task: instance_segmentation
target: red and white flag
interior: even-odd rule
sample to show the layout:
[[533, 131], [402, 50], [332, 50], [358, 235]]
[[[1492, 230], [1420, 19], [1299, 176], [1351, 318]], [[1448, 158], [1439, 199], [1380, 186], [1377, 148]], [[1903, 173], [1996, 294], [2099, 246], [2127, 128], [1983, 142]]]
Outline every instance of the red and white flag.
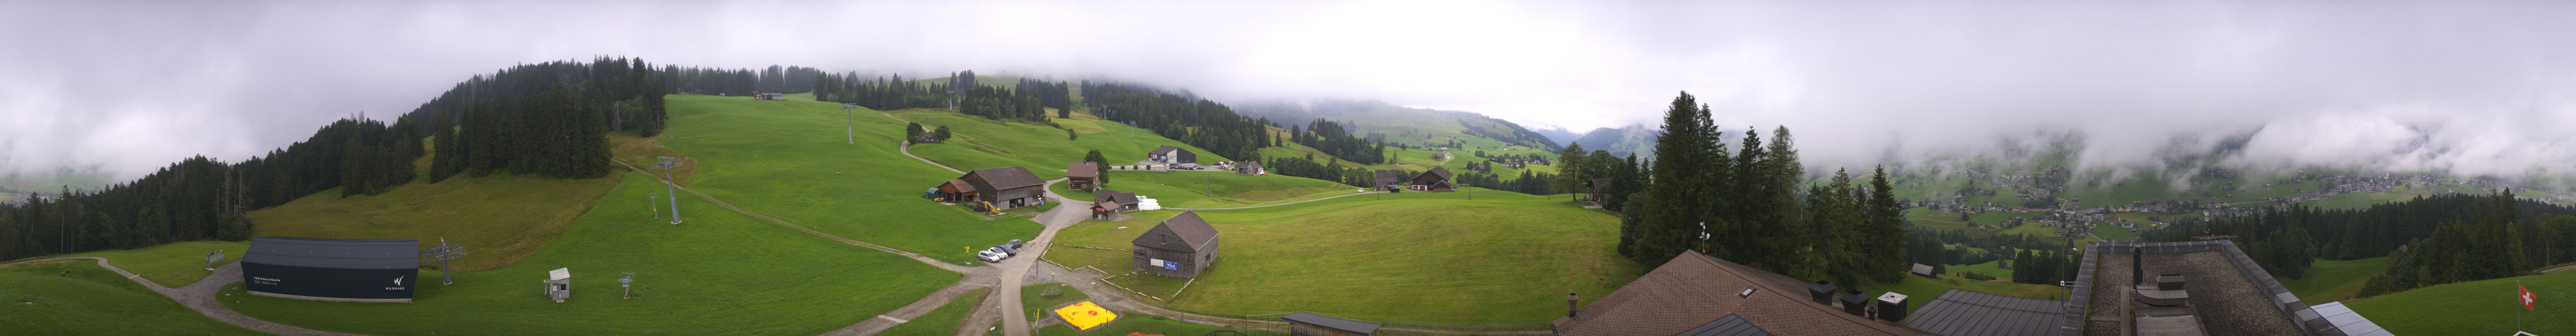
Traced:
[[2526, 288], [2519, 285], [2517, 287], [2519, 293], [2518, 297], [2521, 304], [2525, 307], [2527, 311], [2536, 311], [2535, 306], [2536, 296]]

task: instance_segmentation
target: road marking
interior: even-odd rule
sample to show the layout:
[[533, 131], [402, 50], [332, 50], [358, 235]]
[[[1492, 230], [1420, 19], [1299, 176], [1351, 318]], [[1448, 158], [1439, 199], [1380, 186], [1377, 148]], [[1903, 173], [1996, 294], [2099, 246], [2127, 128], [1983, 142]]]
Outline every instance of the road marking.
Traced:
[[886, 315], [879, 315], [876, 317], [880, 318], [893, 321], [899, 324], [904, 323], [908, 323], [909, 321], [902, 319], [897, 318]]

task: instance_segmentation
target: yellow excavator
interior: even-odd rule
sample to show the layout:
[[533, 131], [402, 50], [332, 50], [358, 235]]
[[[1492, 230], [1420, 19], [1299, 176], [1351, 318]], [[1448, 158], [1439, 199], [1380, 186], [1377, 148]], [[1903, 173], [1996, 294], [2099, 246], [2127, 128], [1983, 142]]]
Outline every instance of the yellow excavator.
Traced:
[[980, 211], [987, 215], [1000, 215], [1001, 213], [1000, 209], [989, 202], [978, 202], [980, 205]]

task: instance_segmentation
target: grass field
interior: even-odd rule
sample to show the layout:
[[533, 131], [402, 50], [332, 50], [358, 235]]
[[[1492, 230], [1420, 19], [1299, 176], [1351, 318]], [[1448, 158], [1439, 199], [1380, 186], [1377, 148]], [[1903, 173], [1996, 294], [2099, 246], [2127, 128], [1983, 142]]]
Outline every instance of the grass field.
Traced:
[[[590, 210], [590, 204], [608, 191], [627, 171], [619, 169], [602, 178], [577, 180], [499, 173], [481, 177], [459, 175], [437, 183], [426, 183], [426, 177], [379, 194], [342, 197], [337, 187], [313, 194], [273, 207], [249, 212], [248, 217], [258, 222], [255, 235], [339, 239], [414, 239], [433, 247], [442, 238], [467, 247], [471, 255], [450, 263], [459, 270], [487, 270], [518, 262], [557, 238], [570, 223]], [[643, 196], [639, 194], [635, 214], [645, 214], [652, 210], [641, 207]], [[426, 170], [428, 157], [422, 158], [418, 166]], [[624, 146], [620, 150], [634, 151], [637, 146]]]
[[971, 310], [983, 301], [990, 291], [989, 289], [976, 289], [961, 296], [957, 299], [921, 316], [911, 319], [907, 322], [877, 333], [881, 335], [945, 335], [954, 332], [963, 322]]
[[1973, 272], [1985, 275], [1993, 276], [2001, 280], [2007, 280], [2012, 279], [2014, 270], [2000, 268], [2001, 260], [1998, 261], [1991, 261], [1979, 264], [1965, 265], [1945, 265], [1943, 270], [1951, 274], [1956, 274], [1962, 272]]
[[2385, 203], [2402, 202], [2426, 195], [2395, 192], [2363, 192], [2340, 194], [2312, 201], [2298, 202], [2298, 204], [2327, 209], [2356, 210], [2365, 209], [2373, 205]]
[[[970, 263], [973, 256], [962, 248], [1034, 237], [1041, 226], [1034, 222], [1009, 216], [994, 218], [974, 214], [958, 206], [947, 206], [918, 198], [924, 190], [959, 175], [904, 156], [895, 148], [904, 123], [865, 109], [856, 110], [858, 141], [853, 144], [844, 138], [844, 111], [835, 103], [804, 101], [753, 101], [746, 97], [675, 95], [667, 98], [673, 121], [659, 143], [691, 158], [698, 165], [689, 186], [740, 207], [839, 236], [900, 249], [951, 262]], [[722, 211], [718, 208], [694, 208], [683, 205], [683, 220], [692, 220], [689, 214]], [[1032, 172], [1062, 172], [1034, 166]]]
[[[1165, 145], [1182, 147], [1197, 154], [1200, 163], [1211, 165], [1228, 159], [1199, 148], [1165, 138], [1152, 132], [1137, 130], [1122, 123], [1102, 120], [1049, 118], [1066, 128], [1062, 129], [1031, 123], [1000, 121], [941, 110], [925, 109], [905, 109], [888, 112], [901, 119], [921, 123], [927, 127], [950, 126], [954, 137], [941, 144], [921, 144], [911, 148], [912, 153], [962, 170], [1024, 165], [1043, 179], [1060, 178], [1067, 162], [1082, 160], [1088, 150], [1099, 149], [1112, 165], [1123, 165], [1142, 160], [1147, 152]], [[1067, 140], [1067, 128], [1083, 135], [1078, 139]], [[890, 134], [901, 134], [901, 127], [895, 127]]]
[[[826, 239], [729, 211], [721, 211], [699, 198], [684, 198], [681, 207], [709, 210], [686, 214], [688, 222], [676, 226], [649, 217], [644, 211], [593, 211], [571, 224], [558, 239], [519, 263], [486, 271], [457, 272], [454, 286], [427, 283], [437, 272], [422, 272], [424, 283], [415, 288], [415, 304], [323, 302], [237, 295], [224, 296], [223, 303], [242, 314], [270, 321], [323, 330], [389, 335], [521, 334], [534, 330], [573, 330], [585, 334], [666, 334], [741, 335], [814, 334], [839, 328], [909, 303], [963, 277], [895, 254]], [[641, 209], [649, 195], [663, 190], [661, 183], [630, 173], [605, 196], [591, 203], [597, 209]], [[537, 285], [548, 269], [571, 268], [575, 295], [565, 304], [546, 300]], [[619, 299], [618, 272], [636, 272], [635, 299]], [[226, 294], [242, 294], [239, 282], [226, 287]]]
[[2000, 280], [1991, 282], [1969, 280], [1946, 274], [1938, 280], [1928, 279], [1908, 275], [1894, 285], [1878, 284], [1868, 284], [1861, 288], [1870, 298], [1890, 291], [1909, 296], [1907, 310], [1912, 311], [1919, 308], [1950, 289], [1960, 289], [1978, 292], [2011, 296], [2047, 299], [2064, 299], [2063, 288], [2051, 285], [2021, 284], [2011, 283]]
[[2304, 278], [2296, 279], [2280, 279], [2281, 283], [2304, 301], [2314, 305], [2328, 302], [2346, 300], [2361, 289], [2367, 279], [2386, 273], [2389, 267], [2385, 256], [2351, 260], [2339, 260], [2317, 259], [2312, 263]]
[[[2516, 321], [2519, 316], [2520, 331], [2541, 335], [2576, 335], [2576, 309], [2569, 309], [2568, 304], [2576, 302], [2576, 271], [2550, 274], [2485, 280], [2440, 285], [2348, 302], [2349, 307], [2396, 335], [2509, 335], [2515, 332]], [[2524, 311], [2517, 298], [2516, 283], [2536, 293], [2537, 311]]]
[[[1405, 193], [1357, 196], [1261, 208], [1200, 212], [1219, 232], [1223, 253], [1196, 282], [1147, 276], [1116, 276], [1111, 282], [1170, 300], [1165, 307], [1220, 317], [1307, 311], [1358, 319], [1445, 322], [1535, 322], [1561, 315], [1562, 293], [1579, 293], [1595, 299], [1640, 275], [1640, 268], [1614, 253], [1617, 219], [1606, 212], [1578, 208], [1568, 200], [1472, 188], [1453, 193]], [[1147, 211], [1125, 221], [1088, 221], [1058, 232], [1057, 243], [1125, 249], [1135, 236], [1178, 211]], [[1128, 252], [1078, 248], [1051, 250], [1047, 259], [1073, 267], [1093, 266], [1117, 275], [1132, 270]], [[1188, 286], [1177, 298], [1169, 294]]]
[[0, 334], [19, 335], [261, 335], [265, 334], [213, 321], [188, 309], [175, 302], [89, 260], [19, 265], [0, 268], [0, 308]]
[[[1105, 185], [1105, 189], [1136, 193], [1140, 196], [1156, 199], [1164, 207], [1200, 208], [1246, 206], [1326, 197], [1353, 193], [1358, 188], [1334, 182], [1285, 175], [1247, 176], [1224, 172], [1190, 172], [1109, 171], [1110, 183]], [[1090, 193], [1082, 193], [1086, 198]], [[1076, 194], [1064, 194], [1070, 197]]]
[[158, 245], [132, 250], [106, 250], [77, 253], [61, 256], [93, 256], [110, 258], [110, 263], [167, 287], [181, 287], [198, 281], [212, 273], [204, 267], [206, 253], [220, 250], [225, 252], [225, 259], [217, 265], [239, 261], [247, 250], [248, 242], [213, 241], [189, 241]]

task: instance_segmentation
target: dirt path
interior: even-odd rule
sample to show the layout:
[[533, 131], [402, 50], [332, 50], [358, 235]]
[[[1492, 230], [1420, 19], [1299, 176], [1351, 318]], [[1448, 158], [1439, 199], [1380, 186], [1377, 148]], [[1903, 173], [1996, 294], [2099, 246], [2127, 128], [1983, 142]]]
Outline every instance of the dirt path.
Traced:
[[1309, 202], [1317, 201], [1350, 196], [1386, 193], [1381, 191], [1370, 191], [1358, 193], [1333, 196], [1308, 200], [1263, 205], [1234, 207], [1204, 208], [1185, 208], [1167, 207], [1163, 209], [1189, 210], [1217, 210], [1240, 209], [1256, 208], [1285, 205]]
[[991, 288], [995, 285], [992, 277], [988, 275], [969, 275], [967, 278], [904, 307], [877, 316], [845, 328], [821, 334], [827, 336], [850, 336], [873, 335], [895, 326], [900, 325], [958, 299], [967, 293], [977, 289]]
[[1018, 293], [1025, 277], [1043, 255], [1057, 232], [1061, 229], [1078, 223], [1088, 218], [1088, 208], [1076, 206], [1081, 203], [1052, 192], [1052, 185], [1066, 180], [1057, 178], [1042, 185], [1044, 196], [1059, 205], [1043, 214], [1031, 219], [1045, 225], [1045, 229], [1035, 238], [1027, 243], [1022, 255], [1013, 256], [1001, 265], [1000, 284], [994, 294], [1000, 297], [998, 311], [1002, 316], [1002, 331], [1005, 336], [1024, 336], [1033, 334], [1034, 330], [1022, 312], [1026, 311]]
[[282, 335], [361, 335], [311, 330], [252, 318], [230, 310], [218, 302], [219, 291], [225, 286], [235, 282], [242, 277], [238, 261], [218, 267], [213, 273], [194, 283], [178, 288], [169, 288], [141, 278], [136, 274], [110, 264], [108, 259], [103, 257], [69, 257], [61, 258], [40, 259], [4, 265], [0, 267], [44, 261], [52, 261], [76, 259], [91, 259], [102, 267], [118, 273], [204, 316], [217, 321], [256, 331]]

